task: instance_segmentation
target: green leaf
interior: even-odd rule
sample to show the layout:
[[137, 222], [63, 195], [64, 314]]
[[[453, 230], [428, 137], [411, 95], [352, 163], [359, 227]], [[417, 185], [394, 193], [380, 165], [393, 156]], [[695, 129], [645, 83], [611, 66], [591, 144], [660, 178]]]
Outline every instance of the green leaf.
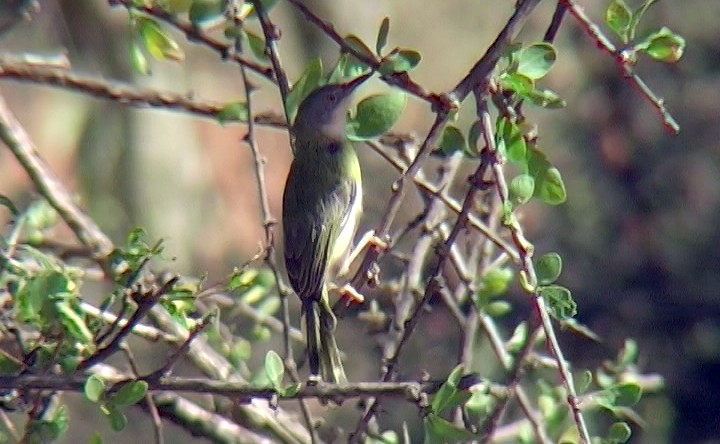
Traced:
[[259, 324], [252, 327], [251, 332], [251, 338], [259, 342], [266, 341], [272, 338], [272, 331], [267, 327]]
[[482, 126], [479, 121], [475, 121], [471, 126], [468, 131], [467, 144], [468, 142], [468, 154], [476, 157], [479, 153], [478, 142], [482, 134]]
[[87, 399], [92, 402], [96, 403], [103, 399], [106, 389], [105, 382], [97, 375], [94, 374], [89, 376], [85, 383], [84, 388], [84, 394]]
[[500, 317], [510, 313], [512, 309], [512, 305], [507, 301], [502, 300], [498, 300], [489, 303], [485, 308], [485, 312], [492, 317]]
[[233, 291], [239, 289], [245, 289], [250, 288], [259, 273], [258, 269], [254, 268], [241, 269], [235, 268], [229, 280], [227, 287], [228, 291]]
[[589, 370], [583, 370], [578, 376], [575, 381], [576, 381], [576, 388], [578, 393], [584, 393], [590, 386], [593, 380], [593, 373]]
[[528, 325], [524, 322], [520, 322], [515, 328], [509, 340], [507, 341], [506, 346], [509, 352], [517, 352], [524, 346], [528, 336]]
[[624, 44], [627, 44], [629, 39], [629, 34], [632, 18], [632, 12], [625, 2], [624, 0], [613, 0], [608, 6], [605, 13], [605, 21], [609, 28], [621, 39]]
[[107, 404], [112, 407], [116, 407], [120, 408], [134, 405], [141, 401], [146, 396], [148, 389], [148, 382], [139, 380], [141, 381], [130, 381], [123, 383], [121, 387], [111, 396]]
[[302, 100], [308, 96], [312, 91], [318, 87], [322, 74], [322, 62], [320, 58], [315, 58], [308, 64], [299, 79], [293, 86], [286, 99], [286, 106], [291, 119], [293, 119]]
[[424, 442], [428, 444], [441, 443], [455, 443], [470, 442], [478, 437], [470, 431], [459, 427], [439, 416], [435, 414], [431, 413], [426, 415], [423, 421], [425, 433], [425, 438]]
[[118, 432], [123, 430], [127, 425], [127, 418], [125, 414], [119, 410], [115, 408], [109, 408], [107, 414], [112, 430]]
[[385, 75], [396, 73], [400, 73], [409, 71], [415, 68], [420, 62], [422, 58], [421, 54], [417, 51], [409, 49], [401, 49], [385, 58], [378, 70], [380, 74]]
[[201, 26], [222, 19], [225, 9], [225, 0], [193, 0], [189, 12], [189, 19], [194, 26]]
[[644, 52], [654, 59], [667, 63], [676, 63], [682, 56], [687, 43], [684, 38], [674, 33], [666, 26], [661, 29], [651, 34], [635, 46], [635, 49]]
[[[240, 8], [237, 17], [241, 20], [257, 18], [257, 14], [253, 2], [245, 1]], [[260, 2], [266, 12], [268, 12], [274, 7], [278, 0], [261, 0]]]
[[557, 109], [566, 107], [566, 102], [556, 93], [548, 89], [535, 89], [523, 97], [527, 98], [532, 104], [548, 109]]
[[378, 55], [381, 55], [382, 49], [386, 46], [389, 32], [389, 27], [390, 25], [388, 17], [384, 17], [381, 23], [378, 33], [376, 41], [376, 51]]
[[437, 393], [433, 397], [431, 405], [432, 412], [439, 413], [447, 407], [454, 407], [457, 405], [451, 405], [450, 402], [456, 393], [457, 391], [457, 385], [464, 371], [462, 363], [453, 369], [448, 378], [441, 386]]
[[461, 131], [455, 126], [448, 125], [445, 128], [441, 139], [439, 148], [444, 155], [449, 156], [457, 152], [467, 152], [467, 145], [464, 137]]
[[623, 422], [616, 422], [611, 425], [608, 431], [608, 434], [605, 441], [608, 444], [622, 444], [628, 441], [631, 435], [631, 429], [627, 423]]
[[557, 54], [554, 47], [551, 44], [543, 42], [544, 43], [536, 43], [521, 50], [518, 54], [518, 60], [517, 72], [533, 80], [539, 79], [545, 76], [552, 67], [557, 58]]
[[535, 181], [535, 197], [548, 204], [553, 205], [564, 203], [567, 197], [566, 190], [559, 171], [547, 161], [544, 154], [536, 149], [532, 149], [528, 151], [528, 173], [534, 177]]
[[547, 286], [539, 287], [540, 294], [545, 300], [552, 315], [558, 319], [562, 319], [575, 316], [577, 312], [577, 304], [572, 298], [570, 290], [564, 287], [557, 285], [551, 285]]
[[470, 400], [466, 401], [465, 408], [469, 411], [479, 415], [486, 415], [490, 413], [492, 409], [496, 402], [496, 398], [491, 395], [484, 393], [480, 391], [476, 391], [472, 393]]
[[232, 122], [247, 122], [249, 118], [249, 111], [246, 102], [230, 102], [232, 103], [227, 103], [217, 115], [217, 119], [219, 123], [224, 124]]
[[243, 338], [237, 338], [233, 346], [231, 347], [228, 359], [234, 367], [238, 368], [240, 364], [247, 361], [252, 355], [252, 344], [247, 340]]
[[482, 278], [475, 300], [477, 309], [481, 311], [488, 302], [492, 298], [506, 293], [510, 282], [512, 281], [513, 275], [513, 270], [509, 268], [504, 268], [496, 267], [489, 270]]
[[281, 395], [285, 397], [295, 397], [300, 391], [303, 386], [303, 384], [299, 383], [293, 383], [281, 388], [278, 390]]
[[273, 388], [278, 389], [281, 387], [282, 381], [284, 374], [284, 365], [281, 357], [277, 353], [271, 350], [266, 354], [265, 359], [264, 370], [270, 383]]
[[99, 432], [95, 431], [97, 432], [93, 432], [88, 442], [88, 444], [101, 444], [104, 442], [103, 441], [102, 437]]
[[[364, 56], [366, 58], [373, 60], [376, 58], [372, 50], [358, 37], [352, 34], [350, 34], [344, 38], [344, 41], [347, 46], [351, 48], [357, 53]], [[355, 55], [351, 53], [351, 57], [355, 57]], [[360, 59], [357, 60], [361, 61]]]
[[536, 196], [542, 201], [551, 205], [557, 205], [565, 202], [567, 196], [565, 186], [559, 171], [557, 168], [551, 167], [545, 170], [538, 184], [538, 178], [536, 178]]
[[617, 362], [622, 366], [632, 365], [636, 363], [639, 355], [639, 349], [636, 341], [632, 339], [626, 339], [623, 347], [618, 354]]
[[248, 40], [249, 47], [256, 58], [260, 61], [268, 61], [268, 56], [266, 52], [266, 45], [264, 39], [258, 36], [253, 33], [246, 31], [246, 36]]
[[139, 34], [149, 53], [155, 58], [159, 60], [167, 60], [180, 61], [184, 60], [184, 53], [177, 43], [165, 31], [155, 20], [146, 17], [136, 16], [135, 21]]
[[[279, 310], [281, 306], [280, 298], [275, 295], [271, 295], [263, 300], [257, 307], [258, 313], [264, 316], [272, 316], [276, 314]], [[263, 289], [265, 295], [268, 295], [266, 290]]]
[[65, 301], [59, 301], [61, 302], [56, 302], [55, 307], [61, 322], [66, 332], [83, 344], [90, 344], [93, 340], [94, 336], [88, 327], [83, 317], [77, 312]]
[[555, 282], [562, 272], [562, 258], [558, 253], [553, 252], [542, 255], [537, 261], [535, 267], [538, 283], [540, 285], [549, 285]]
[[131, 65], [134, 70], [138, 73], [142, 75], [149, 75], [151, 72], [147, 59], [142, 51], [140, 47], [135, 41], [131, 41], [129, 47], [129, 53]]
[[381, 135], [390, 129], [400, 117], [406, 105], [407, 97], [404, 92], [396, 91], [385, 94], [373, 95], [362, 100], [357, 106], [355, 114], [352, 118], [348, 120], [349, 140], [362, 141], [372, 139]]
[[614, 387], [613, 390], [616, 395], [615, 405], [629, 407], [638, 403], [642, 396], [642, 387], [636, 383], [632, 382], [625, 382]]
[[514, 163], [521, 164], [524, 171], [528, 168], [524, 165], [527, 161], [527, 144], [518, 125], [514, 122], [505, 118], [500, 118], [496, 124], [496, 145], [498, 152], [509, 160]]
[[58, 218], [56, 210], [44, 199], [34, 201], [25, 211], [24, 216], [27, 230], [45, 230], [54, 226]]
[[529, 94], [534, 90], [534, 81], [522, 73], [513, 72], [501, 74], [498, 78], [501, 89], [508, 91], [513, 91], [522, 96]]
[[515, 206], [524, 204], [532, 198], [535, 186], [535, 179], [531, 176], [527, 174], [520, 174], [512, 179], [509, 185], [509, 199]]

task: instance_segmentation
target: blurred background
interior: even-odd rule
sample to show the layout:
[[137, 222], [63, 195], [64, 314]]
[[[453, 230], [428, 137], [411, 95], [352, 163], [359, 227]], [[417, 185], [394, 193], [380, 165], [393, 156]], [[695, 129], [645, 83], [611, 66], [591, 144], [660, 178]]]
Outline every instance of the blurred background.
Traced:
[[[603, 338], [603, 344], [588, 346], [587, 340], [565, 333], [561, 338], [565, 352], [578, 368], [591, 367], [614, 355], [626, 337], [638, 340], [644, 372], [663, 374], [667, 385], [666, 395], [647, 398], [648, 427], [636, 442], [720, 443], [720, 149], [720, 2], [693, 0], [682, 2], [661, 2], [651, 8], [639, 29], [648, 31], [667, 25], [689, 43], [684, 58], [675, 66], [640, 59], [638, 72], [665, 102], [682, 127], [678, 137], [667, 134], [652, 107], [624, 81], [613, 61], [599, 50], [567, 17], [558, 36], [559, 61], [543, 84], [567, 100], [567, 109], [551, 111], [528, 108], [529, 117], [538, 123], [541, 145], [563, 174], [568, 190], [568, 203], [558, 207], [529, 205], [522, 220], [539, 252], [558, 251], [564, 258], [563, 284], [571, 288], [580, 308], [578, 318]], [[247, 129], [177, 112], [131, 108], [55, 88], [0, 79], [0, 90], [48, 162], [106, 232], [121, 242], [131, 227], [144, 226], [152, 239], [165, 238], [167, 257], [176, 258], [172, 270], [219, 281], [258, 252], [264, 237], [250, 152], [241, 140]], [[183, 63], [151, 61], [152, 77], [133, 74], [128, 57], [127, 11], [99, 0], [48, 0], [34, 17], [0, 38], [0, 53], [67, 53], [74, 71], [224, 102], [244, 99], [237, 65], [222, 62], [216, 54], [173, 33], [187, 55]], [[341, 34], [351, 33], [373, 43], [382, 17], [391, 17], [390, 44], [419, 50], [424, 58], [412, 77], [430, 91], [449, 91], [486, 49], [512, 10], [513, 2], [462, 0], [423, 3], [416, 0], [306, 1], [306, 5], [333, 24]], [[280, 1], [271, 16], [282, 31], [280, 53], [291, 80], [298, 78], [307, 60], [321, 55], [328, 70], [338, 53], [334, 44], [302, 20], [292, 8]], [[287, 133], [260, 127], [257, 140], [263, 154], [272, 214], [279, 218], [282, 189], [290, 160]], [[371, 151], [358, 147], [366, 178], [365, 228], [373, 227], [388, 195], [393, 172]], [[35, 196], [27, 178], [6, 149], [0, 150], [0, 191], [21, 207]], [[427, 105], [412, 98], [395, 131], [424, 137], [432, 117]], [[555, 4], [544, 2], [533, 16], [520, 39], [540, 40]], [[278, 92], [258, 77], [255, 112], [280, 111]], [[583, 2], [590, 17], [601, 22], [605, 2]], [[388, 89], [376, 79], [361, 94]], [[472, 116], [461, 114], [457, 126], [466, 128]], [[340, 341], [353, 338], [350, 330], [341, 333]]]

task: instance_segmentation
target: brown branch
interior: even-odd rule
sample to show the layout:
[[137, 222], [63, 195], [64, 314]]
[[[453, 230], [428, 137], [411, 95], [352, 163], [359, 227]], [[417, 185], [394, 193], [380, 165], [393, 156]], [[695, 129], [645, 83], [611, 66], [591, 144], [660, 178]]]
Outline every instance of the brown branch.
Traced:
[[[282, 66], [279, 53], [277, 46], [277, 42], [280, 37], [279, 31], [270, 20], [266, 10], [261, 1], [257, 0], [251, 0], [254, 6], [263, 31], [265, 42], [266, 51], [271, 62], [275, 79], [279, 89], [282, 101], [282, 105], [286, 121], [290, 122], [290, 114], [287, 105], [287, 98], [290, 91], [290, 87], [287, 75]], [[294, 140], [290, 138], [291, 147], [294, 149]]]
[[[420, 401], [422, 394], [434, 394], [440, 387], [443, 381], [417, 382], [364, 382], [338, 385], [321, 382], [314, 384], [300, 384], [292, 390], [279, 390], [268, 387], [263, 388], [253, 384], [242, 383], [203, 378], [169, 377], [154, 378], [141, 377], [136, 380], [148, 382], [148, 392], [181, 392], [218, 395], [238, 399], [290, 400], [314, 398], [323, 400], [336, 399], [348, 400], [355, 398], [380, 397], [402, 399], [414, 403]], [[83, 392], [87, 378], [83, 376], [63, 377], [55, 375], [42, 375], [24, 374], [15, 376], [0, 376], [0, 389], [66, 391]], [[477, 383], [487, 387], [488, 393], [497, 398], [501, 398], [507, 395], [506, 389], [502, 386], [478, 379]], [[108, 387], [135, 379], [117, 375], [113, 376], [99, 374]]]
[[216, 119], [219, 113], [223, 110], [224, 104], [217, 102], [195, 99], [191, 94], [186, 95], [133, 86], [119, 82], [90, 77], [69, 71], [32, 65], [25, 63], [0, 63], [0, 78], [58, 87], [127, 105], [138, 107], [156, 107], [171, 110], [185, 111], [195, 115]]

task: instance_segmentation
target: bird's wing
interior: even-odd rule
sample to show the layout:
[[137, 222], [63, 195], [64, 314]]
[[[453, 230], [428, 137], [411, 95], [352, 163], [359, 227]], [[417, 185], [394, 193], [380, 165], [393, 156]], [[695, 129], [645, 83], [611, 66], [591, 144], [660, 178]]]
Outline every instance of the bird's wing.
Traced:
[[283, 224], [285, 243], [285, 259], [288, 276], [293, 287], [301, 298], [321, 298], [320, 291], [324, 282], [329, 259], [336, 240], [340, 232], [351, 216], [352, 203], [358, 191], [355, 182], [349, 179], [344, 179], [332, 185], [324, 192], [309, 192], [306, 184], [300, 182], [299, 176], [292, 167], [284, 195]]

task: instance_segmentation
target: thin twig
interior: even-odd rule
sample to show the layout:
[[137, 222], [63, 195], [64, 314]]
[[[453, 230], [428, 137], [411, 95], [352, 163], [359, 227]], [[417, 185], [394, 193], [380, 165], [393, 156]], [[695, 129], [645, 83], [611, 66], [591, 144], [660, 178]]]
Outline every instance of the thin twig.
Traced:
[[233, 51], [233, 45], [215, 39], [209, 36], [198, 27], [187, 21], [179, 19], [177, 16], [158, 7], [154, 6], [150, 6], [150, 2], [141, 3], [131, 0], [109, 0], [110, 6], [115, 6], [119, 5], [129, 9], [139, 11], [156, 18], [172, 26], [184, 34], [187, 40], [201, 45], [213, 50], [220, 56], [222, 60], [230, 60], [244, 66], [270, 81], [274, 80], [273, 79], [272, 71], [269, 67], [263, 66]]
[[180, 110], [196, 115], [216, 119], [224, 107], [222, 103], [198, 99], [191, 94], [187, 95], [128, 85], [120, 82], [82, 75], [71, 71], [37, 66], [25, 63], [0, 63], [0, 79], [10, 79], [19, 81], [58, 87], [127, 105], [138, 107], [155, 107], [170, 110]]
[[[282, 65], [277, 47], [277, 41], [280, 37], [279, 32], [275, 26], [270, 20], [266, 10], [261, 1], [257, 0], [251, 0], [256, 11], [263, 31], [267, 53], [273, 68], [273, 73], [281, 95], [283, 110], [287, 122], [291, 122], [289, 110], [287, 107], [287, 98], [290, 91], [290, 87], [287, 75]], [[291, 144], [294, 153], [294, 144], [291, 137]]]
[[664, 128], [671, 134], [675, 135], [679, 133], [680, 128], [678, 123], [666, 108], [664, 100], [656, 95], [644, 81], [634, 71], [633, 62], [606, 37], [599, 28], [585, 13], [583, 9], [572, 0], [560, 0], [564, 5], [567, 10], [575, 19], [583, 30], [591, 37], [598, 47], [604, 50], [613, 57], [621, 71], [624, 78], [649, 101], [652, 106], [661, 117]]
[[[291, 4], [311, 23], [313, 24], [338, 45], [342, 51], [351, 54], [360, 61], [366, 64], [374, 71], [378, 71], [383, 61], [371, 55], [357, 50], [356, 48], [348, 44], [342, 36], [337, 32], [332, 24], [325, 21], [316, 15], [300, 0], [286, 0]], [[409, 93], [430, 103], [434, 109], [441, 113], [448, 113], [457, 107], [447, 95], [434, 93], [426, 91], [422, 86], [413, 81], [406, 72], [399, 72], [383, 76], [383, 80], [389, 84], [402, 89]]]
[[210, 315], [206, 315], [202, 320], [192, 327], [186, 339], [166, 360], [160, 368], [149, 375], [145, 377], [148, 380], [158, 379], [169, 374], [176, 363], [185, 353], [194, 339], [207, 328], [214, 319], [214, 316]]
[[[423, 394], [432, 394], [437, 392], [443, 381], [416, 382], [366, 382], [343, 384], [333, 384], [322, 382], [315, 384], [300, 384], [297, 390], [280, 390], [270, 387], [259, 387], [255, 384], [243, 383], [204, 378], [175, 377], [147, 378], [140, 377], [136, 379], [147, 382], [149, 392], [165, 391], [212, 394], [238, 399], [291, 400], [312, 398], [317, 399], [346, 399], [376, 397], [403, 399], [416, 403]], [[0, 376], [0, 389], [70, 391], [83, 392], [87, 377], [79, 375], [65, 378], [54, 375], [44, 375], [24, 374], [13, 376]], [[477, 383], [484, 385], [493, 397], [501, 398], [507, 395], [506, 389], [502, 386], [480, 379]], [[133, 379], [119, 375], [111, 376], [100, 375], [107, 385], [115, 385]]]

